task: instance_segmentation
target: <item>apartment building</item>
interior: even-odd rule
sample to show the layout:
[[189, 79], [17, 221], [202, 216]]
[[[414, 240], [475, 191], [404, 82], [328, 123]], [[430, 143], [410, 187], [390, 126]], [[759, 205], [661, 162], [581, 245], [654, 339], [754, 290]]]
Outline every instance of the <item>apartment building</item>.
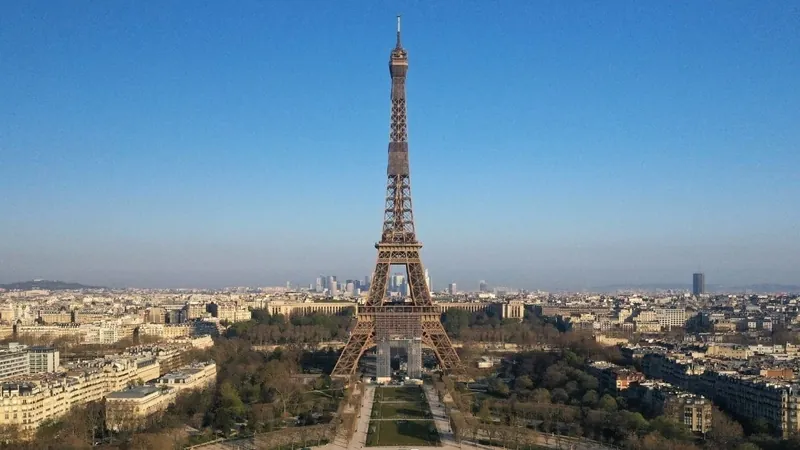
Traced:
[[144, 318], [144, 323], [162, 324], [166, 323], [166, 317], [167, 313], [165, 309], [161, 307], [150, 307], [145, 311]]
[[191, 302], [186, 304], [185, 309], [185, 316], [187, 320], [198, 319], [202, 318], [207, 316], [206, 305], [202, 303]]
[[169, 387], [146, 385], [123, 390], [111, 393], [106, 397], [106, 427], [115, 431], [124, 430], [133, 430], [145, 427], [148, 421], [156, 420], [170, 404], [175, 402], [177, 390]]
[[[744, 375], [732, 370], [708, 369], [678, 355], [648, 354], [642, 358], [642, 369], [647, 376], [664, 380], [682, 389], [705, 396], [731, 414], [751, 420], [764, 419], [776, 433], [784, 438], [800, 431], [800, 394], [797, 387], [791, 383], [767, 379], [757, 375]], [[780, 372], [785, 376], [789, 372]]]
[[0, 426], [16, 426], [24, 433], [30, 433], [36, 429], [42, 421], [59, 417], [69, 411], [69, 404], [65, 400], [68, 395], [65, 385], [58, 383], [41, 385], [37, 383], [25, 382], [2, 382], [0, 386]]
[[7, 347], [0, 349], [0, 380], [21, 375], [29, 374], [30, 361], [27, 350], [27, 346], [15, 343], [9, 343]]
[[749, 347], [732, 344], [714, 344], [707, 347], [706, 354], [707, 357], [741, 359], [745, 360], [752, 356], [753, 354]]
[[50, 325], [51, 324], [65, 324], [72, 323], [72, 312], [65, 310], [40, 310], [38, 316], [41, 322], [41, 323]]
[[29, 373], [33, 374], [40, 373], [53, 372], [57, 371], [60, 365], [60, 353], [56, 348], [43, 346], [32, 346], [27, 349], [29, 360]]
[[704, 434], [711, 430], [712, 424], [713, 411], [711, 401], [701, 396], [688, 394], [690, 395], [669, 399], [665, 407], [665, 413], [670, 414], [677, 415], [678, 420], [683, 422], [691, 431]]
[[27, 336], [37, 340], [46, 339], [52, 340], [59, 339], [66, 339], [72, 342], [76, 342], [80, 343], [86, 341], [86, 335], [88, 331], [88, 327], [73, 323], [71, 324], [45, 325], [19, 325], [15, 326], [15, 334], [18, 336]]
[[88, 370], [78, 371], [69, 371], [62, 381], [67, 390], [68, 395], [64, 399], [68, 409], [94, 401], [100, 401], [104, 396], [110, 392], [108, 385], [108, 379], [105, 372], [100, 368], [93, 368]]
[[73, 315], [73, 322], [80, 324], [87, 324], [98, 323], [103, 322], [108, 320], [112, 317], [108, 312], [104, 311], [84, 310], [76, 310]]
[[650, 353], [643, 356], [641, 362], [643, 372], [647, 377], [661, 379], [681, 389], [689, 390], [692, 377], [702, 374], [705, 370], [704, 366], [697, 363], [691, 359], [685, 359], [681, 357], [668, 355], [660, 353]]
[[786, 381], [791, 381], [795, 379], [795, 375], [793, 369], [786, 367], [781, 368], [765, 368], [760, 370], [759, 373], [760, 376], [767, 379], [774, 379]]
[[713, 409], [711, 401], [703, 396], [693, 394], [675, 387], [668, 383], [649, 380], [631, 386], [625, 395], [629, 399], [636, 399], [645, 413], [651, 417], [663, 415], [670, 417], [683, 424], [691, 431], [699, 433], [706, 433], [711, 429]]
[[107, 345], [116, 343], [123, 338], [125, 334], [119, 325], [103, 323], [88, 328], [85, 339], [85, 343], [90, 344], [94, 344]]
[[208, 361], [186, 365], [164, 375], [155, 381], [156, 386], [165, 386], [173, 388], [179, 391], [194, 389], [205, 389], [215, 384], [217, 371], [216, 364], [212, 361]]
[[194, 329], [190, 324], [186, 323], [182, 324], [142, 324], [137, 327], [137, 331], [140, 336], [153, 336], [162, 339], [172, 339], [180, 337], [192, 336]]
[[644, 374], [634, 370], [626, 369], [611, 363], [603, 361], [598, 361], [590, 364], [588, 369], [590, 373], [596, 377], [604, 388], [616, 393], [628, 389], [632, 383], [642, 382], [645, 378]]
[[213, 302], [207, 305], [207, 310], [211, 313], [213, 317], [230, 322], [237, 322], [250, 320], [252, 318], [252, 314], [246, 306], [241, 306], [233, 302]]
[[25, 376], [26, 380], [0, 383], [0, 425], [16, 425], [30, 436], [43, 421], [57, 419], [66, 413], [73, 407], [100, 400], [114, 391], [119, 390], [141, 380], [146, 381], [158, 377], [158, 363], [154, 360], [149, 362], [144, 359], [120, 358], [116, 360], [100, 359], [75, 365], [67, 373], [32, 375]]
[[748, 376], [730, 372], [705, 371], [698, 379], [698, 390], [710, 397], [718, 404], [732, 414], [752, 420], [763, 419], [781, 436], [785, 438], [800, 431], [800, 396], [796, 386], [789, 383], [763, 379], [757, 376]]
[[655, 311], [656, 315], [656, 319], [664, 329], [677, 328], [682, 328], [685, 326], [687, 318], [685, 308], [657, 308]]

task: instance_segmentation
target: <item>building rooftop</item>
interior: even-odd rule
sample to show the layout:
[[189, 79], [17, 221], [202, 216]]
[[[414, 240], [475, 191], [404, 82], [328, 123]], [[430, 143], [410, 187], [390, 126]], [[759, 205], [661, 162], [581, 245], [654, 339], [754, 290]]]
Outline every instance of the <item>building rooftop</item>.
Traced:
[[106, 399], [134, 399], [143, 398], [158, 392], [162, 388], [155, 386], [146, 385], [142, 386], [135, 387], [121, 391], [114, 392], [107, 395]]

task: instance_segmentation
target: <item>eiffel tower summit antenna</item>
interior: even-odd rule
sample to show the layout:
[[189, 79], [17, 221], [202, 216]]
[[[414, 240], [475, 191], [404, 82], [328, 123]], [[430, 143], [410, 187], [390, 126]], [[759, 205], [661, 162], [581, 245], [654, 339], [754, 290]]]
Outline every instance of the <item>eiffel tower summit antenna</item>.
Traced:
[[[331, 375], [338, 377], [350, 377], [355, 373], [361, 356], [368, 348], [377, 347], [377, 377], [391, 376], [390, 347], [400, 344], [408, 348], [408, 375], [413, 378], [421, 376], [421, 359], [422, 345], [433, 350], [443, 371], [459, 376], [465, 374], [464, 368], [441, 322], [441, 309], [433, 304], [420, 256], [421, 245], [416, 236], [412, 204], [408, 149], [406, 94], [405, 84], [408, 68], [407, 51], [401, 47], [400, 32], [400, 16], [397, 16], [397, 42], [390, 54], [389, 66], [391, 78], [391, 107], [388, 154], [386, 194], [381, 239], [375, 246], [378, 252], [376, 264], [366, 304], [357, 308], [356, 323]], [[405, 266], [408, 278], [408, 297], [401, 303], [390, 302], [386, 293], [391, 266]]]
[[397, 35], [396, 48], [402, 48], [401, 41], [401, 15], [397, 15]]

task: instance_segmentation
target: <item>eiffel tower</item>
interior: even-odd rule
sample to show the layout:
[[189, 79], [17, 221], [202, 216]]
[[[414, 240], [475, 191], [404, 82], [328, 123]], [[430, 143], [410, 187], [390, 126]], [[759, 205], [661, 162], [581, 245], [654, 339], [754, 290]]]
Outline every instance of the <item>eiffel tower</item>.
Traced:
[[[386, 197], [382, 235], [380, 241], [374, 245], [379, 252], [366, 304], [358, 308], [356, 323], [333, 371], [331, 376], [348, 377], [355, 373], [360, 358], [367, 349], [378, 345], [380, 373], [381, 353], [388, 368], [388, 346], [391, 341], [417, 342], [417, 350], [409, 353], [409, 360], [413, 352], [419, 366], [420, 344], [432, 349], [438, 359], [441, 370], [461, 376], [465, 370], [441, 322], [440, 310], [432, 302], [429, 287], [426, 282], [420, 255], [421, 244], [417, 241], [413, 217], [408, 153], [405, 81], [408, 68], [408, 54], [401, 44], [400, 19], [398, 15], [396, 47], [390, 53], [389, 68], [392, 82], [390, 138], [388, 148], [388, 159]], [[389, 303], [385, 297], [391, 265], [405, 266], [408, 279], [408, 297], [403, 303]]]

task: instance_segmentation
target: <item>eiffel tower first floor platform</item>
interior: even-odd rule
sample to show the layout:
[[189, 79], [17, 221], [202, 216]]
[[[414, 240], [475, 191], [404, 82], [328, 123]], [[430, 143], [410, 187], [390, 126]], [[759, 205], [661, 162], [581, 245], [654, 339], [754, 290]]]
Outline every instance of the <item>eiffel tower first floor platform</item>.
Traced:
[[359, 308], [356, 323], [332, 373], [331, 377], [349, 377], [356, 373], [359, 361], [366, 350], [375, 347], [380, 351], [387, 351], [386, 342], [397, 341], [421, 340], [421, 345], [432, 350], [437, 358], [441, 369], [445, 372], [458, 376], [466, 374], [461, 362], [440, 320], [440, 310], [434, 306], [383, 305], [381, 306], [364, 306]]

